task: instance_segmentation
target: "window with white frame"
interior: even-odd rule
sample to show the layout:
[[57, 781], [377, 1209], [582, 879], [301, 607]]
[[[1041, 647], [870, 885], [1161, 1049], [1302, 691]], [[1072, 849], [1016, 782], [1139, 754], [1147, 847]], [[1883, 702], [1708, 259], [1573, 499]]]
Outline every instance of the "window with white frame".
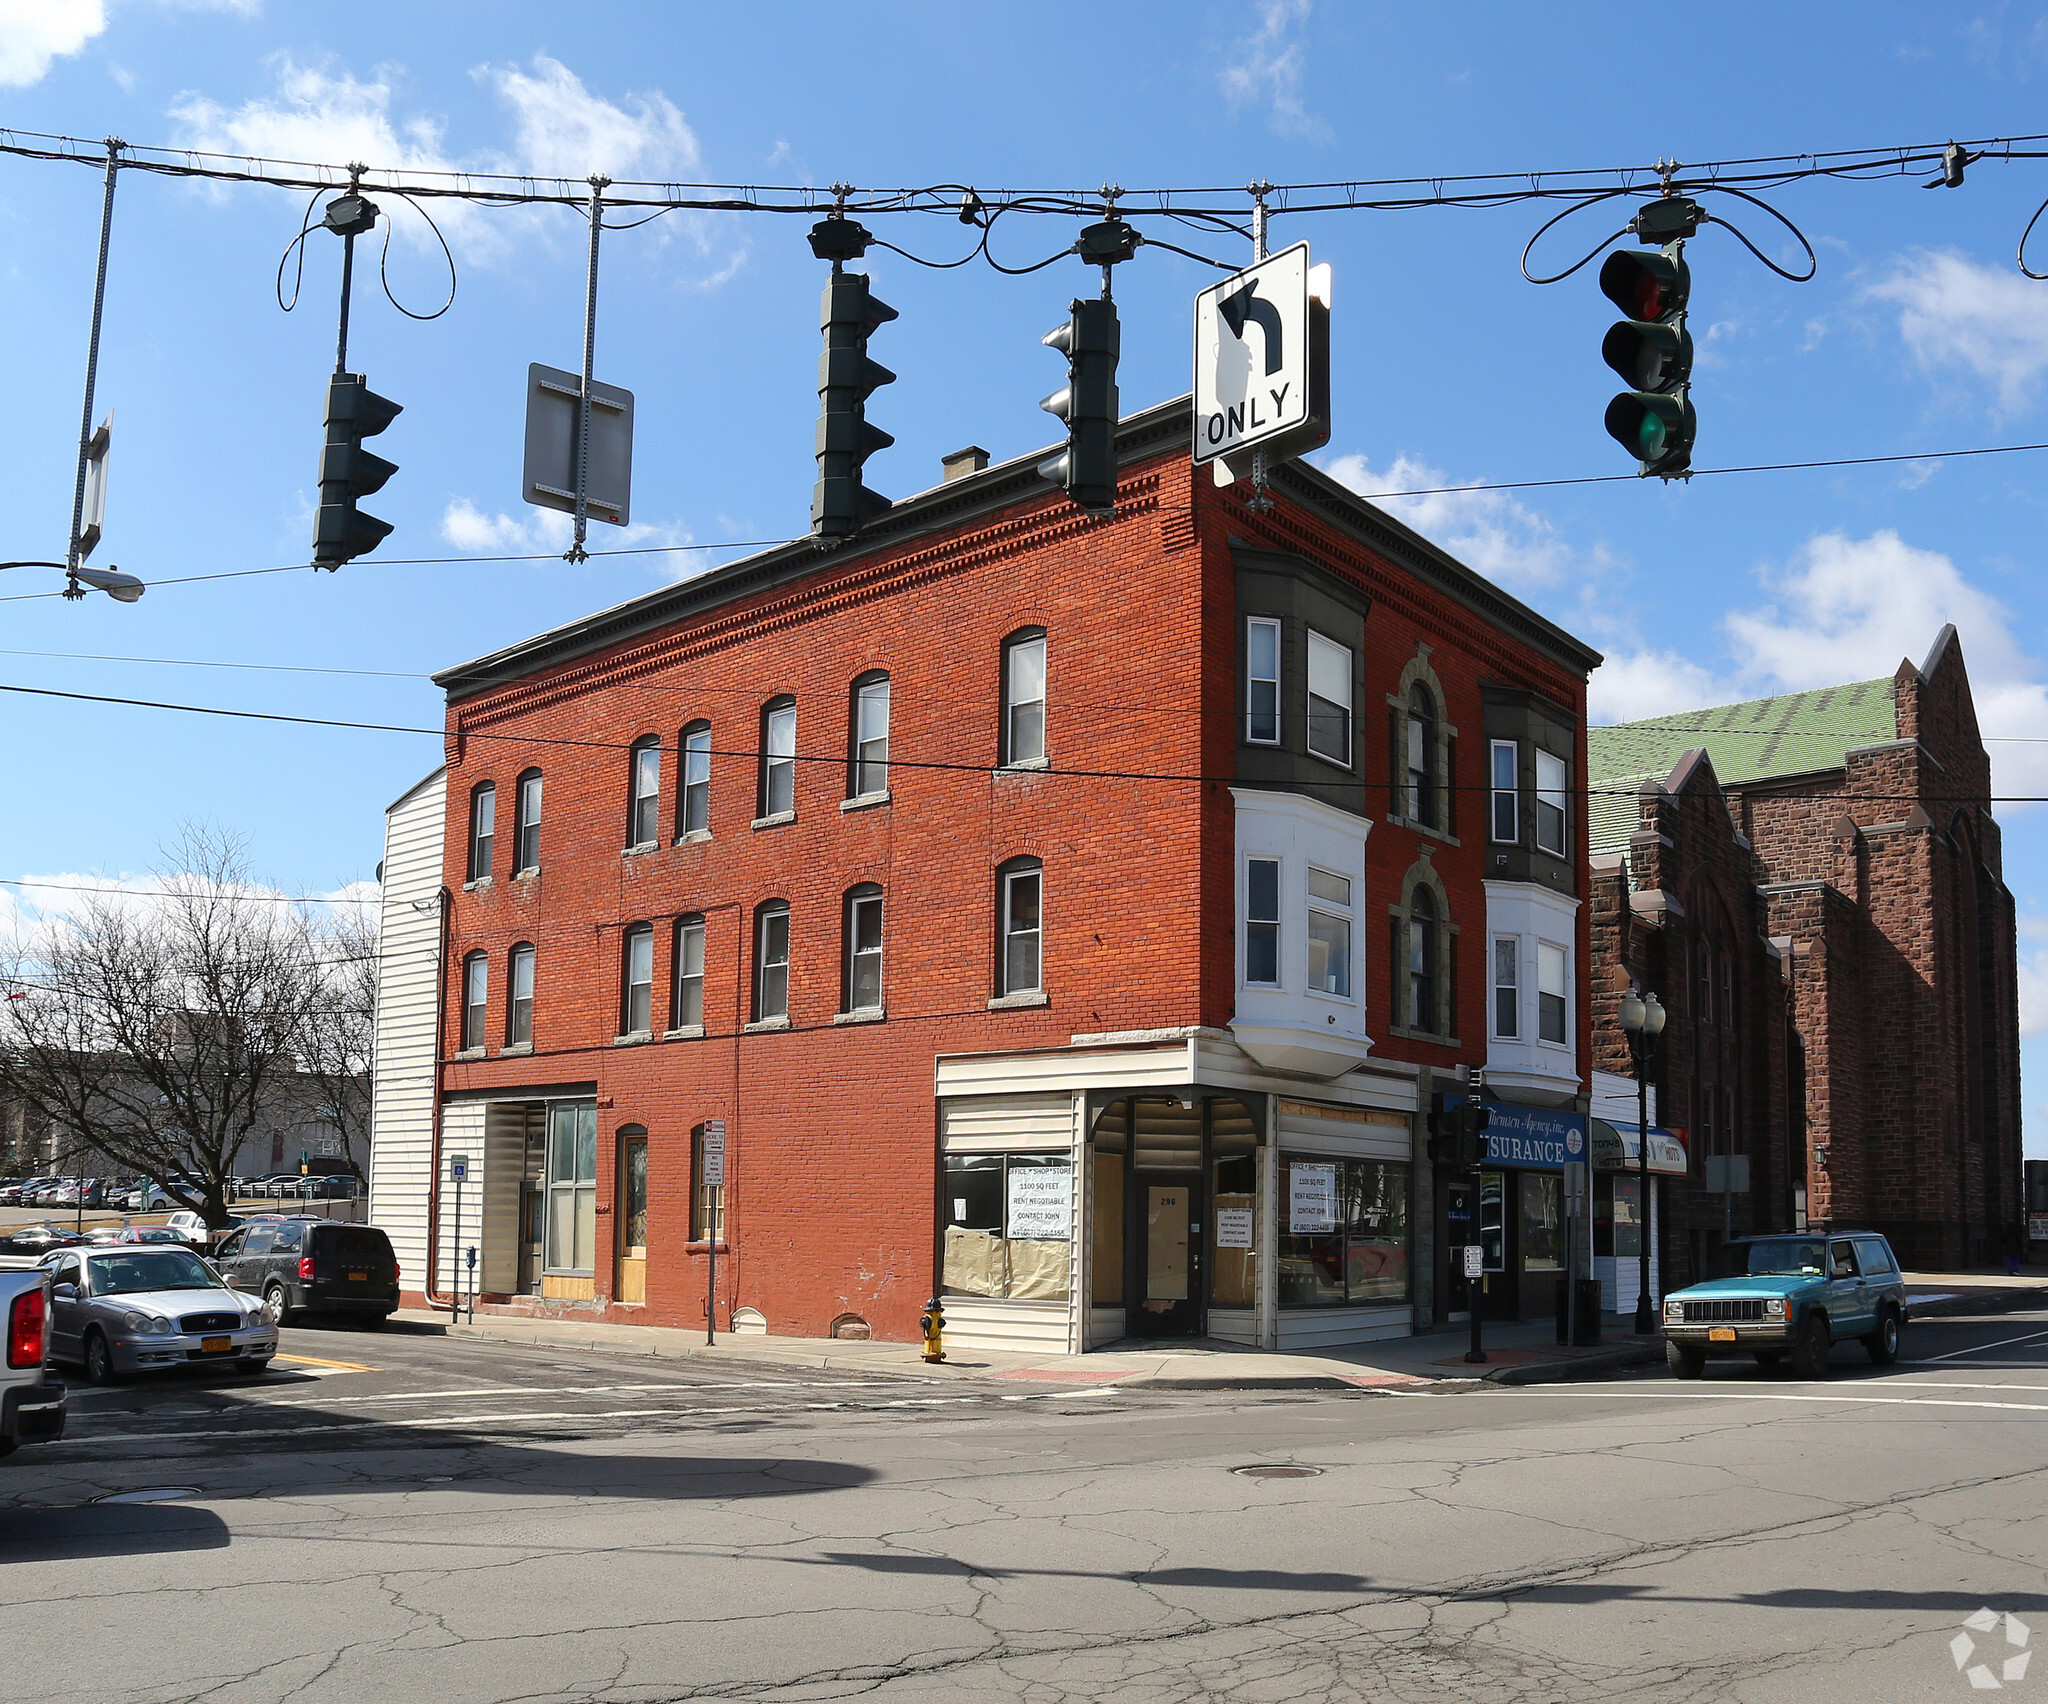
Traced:
[[1564, 759], [1539, 748], [1535, 753], [1536, 786], [1534, 816], [1535, 837], [1538, 848], [1559, 857], [1567, 855], [1567, 817], [1568, 765]]
[[1280, 982], [1280, 860], [1253, 857], [1246, 861], [1245, 981], [1251, 985], [1278, 986]]
[[999, 872], [998, 894], [999, 916], [999, 996], [1040, 991], [1042, 986], [1043, 870], [1038, 859], [1018, 859], [1005, 864]]
[[1519, 799], [1519, 747], [1517, 741], [1496, 739], [1490, 742], [1490, 838], [1495, 844], [1514, 845], [1520, 842]]
[[538, 768], [521, 773], [516, 783], [513, 873], [517, 875], [537, 870], [540, 862], [540, 839], [543, 801], [543, 774]]
[[473, 789], [471, 799], [468, 868], [467, 879], [472, 882], [485, 880], [491, 876], [495, 830], [495, 784], [485, 781]]
[[1352, 878], [1312, 866], [1308, 870], [1307, 986], [1314, 992], [1350, 999], [1352, 991]]
[[486, 1044], [489, 991], [489, 955], [478, 950], [466, 956], [463, 969], [463, 1007], [461, 1029], [461, 1047], [465, 1051], [483, 1048]]
[[886, 792], [889, 787], [888, 755], [890, 712], [890, 680], [886, 674], [876, 673], [861, 677], [854, 685], [852, 713], [852, 745], [848, 797], [866, 797]]
[[1281, 657], [1282, 623], [1275, 618], [1253, 617], [1247, 620], [1246, 647], [1246, 738], [1250, 743], [1279, 744], [1281, 739]]
[[845, 966], [842, 1010], [848, 1012], [879, 1011], [883, 1006], [883, 892], [877, 884], [868, 883], [849, 890], [845, 900], [844, 939]]
[[594, 1271], [595, 1251], [596, 1117], [595, 1102], [554, 1102], [548, 1106], [544, 1271], [586, 1276]]
[[1005, 640], [1003, 668], [1003, 712], [1001, 761], [1005, 766], [1044, 760], [1046, 753], [1047, 641], [1043, 629], [1024, 629]]
[[757, 1022], [788, 1018], [789, 1009], [790, 939], [790, 910], [788, 902], [778, 899], [765, 902], [757, 909], [755, 935], [756, 967], [753, 1016]]
[[534, 991], [535, 949], [532, 944], [523, 942], [514, 946], [509, 957], [508, 980], [507, 1044], [511, 1046], [531, 1045], [532, 1037], [532, 1020]]
[[703, 1003], [705, 948], [705, 919], [700, 913], [681, 917], [676, 924], [674, 948], [674, 982], [671, 1028], [701, 1027], [703, 1021]]
[[1502, 1040], [1519, 1038], [1520, 964], [1519, 938], [1511, 936], [1501, 936], [1494, 939], [1492, 968], [1494, 1035]]
[[660, 742], [657, 736], [647, 736], [635, 742], [631, 753], [629, 814], [627, 845], [633, 847], [653, 845], [657, 842], [660, 780]]
[[651, 924], [637, 923], [625, 930], [623, 940], [623, 984], [620, 1035], [636, 1035], [651, 1033], [653, 972], [653, 932]]
[[708, 723], [698, 721], [682, 730], [680, 745], [679, 810], [678, 835], [708, 832], [712, 732]]
[[1539, 1038], [1544, 1042], [1563, 1043], [1567, 1040], [1568, 1016], [1567, 973], [1568, 959], [1564, 948], [1547, 943], [1538, 943], [1538, 1002]]
[[762, 751], [758, 816], [764, 819], [794, 812], [796, 724], [796, 704], [792, 697], [773, 698], [764, 708], [762, 724]]
[[1309, 752], [1346, 767], [1351, 765], [1354, 655], [1351, 648], [1312, 630], [1308, 633], [1308, 696], [1307, 743]]

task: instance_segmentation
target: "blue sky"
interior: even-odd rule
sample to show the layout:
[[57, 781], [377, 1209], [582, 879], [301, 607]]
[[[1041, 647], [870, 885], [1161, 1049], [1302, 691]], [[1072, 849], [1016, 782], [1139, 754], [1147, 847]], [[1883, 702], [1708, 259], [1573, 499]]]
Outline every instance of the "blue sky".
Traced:
[[[1692, 8], [1631, 28], [1610, 8], [1257, 3], [986, 6], [362, 4], [318, 8], [261, 0], [0, 0], [0, 122], [20, 129], [372, 165], [777, 184], [1208, 185], [1617, 167], [2048, 130], [2048, 5]], [[460, 279], [453, 310], [429, 324], [401, 317], [362, 270], [350, 362], [406, 411], [376, 445], [401, 471], [367, 507], [398, 527], [383, 549], [332, 576], [293, 572], [156, 588], [137, 606], [43, 598], [56, 577], [26, 569], [1, 580], [0, 682], [431, 727], [440, 711], [426, 673], [730, 556], [728, 551], [529, 564], [391, 562], [560, 549], [560, 526], [517, 500], [525, 365], [578, 363], [584, 232], [573, 212], [458, 208], [443, 220]], [[2048, 594], [2039, 575], [2048, 455], [1430, 498], [1389, 506], [1610, 655], [1593, 689], [1602, 720], [1886, 673], [1958, 623], [1988, 734], [2048, 738]], [[1794, 185], [1772, 195], [1819, 251], [1815, 282], [1785, 283], [1712, 228], [1691, 245], [1703, 467], [2048, 440], [2048, 289], [2015, 271], [2013, 245], [2048, 186], [2043, 162], [1982, 163], [1955, 193], [1904, 179]], [[305, 196], [131, 174], [118, 198], [99, 399], [116, 419], [107, 537], [98, 554], [155, 582], [305, 559], [339, 245], [313, 237], [298, 311], [280, 313], [272, 282]], [[1275, 244], [1304, 239], [1335, 269], [1335, 435], [1320, 461], [1364, 491], [1626, 471], [1599, 421], [1613, 382], [1597, 351], [1611, 314], [1588, 272], [1545, 289], [1521, 281], [1516, 257], [1542, 215], [1523, 207], [1277, 217]], [[820, 276], [796, 217], [679, 214], [606, 239], [596, 371], [638, 397], [634, 529], [592, 543], [697, 544], [790, 537], [808, 526]], [[286, 888], [331, 891], [371, 873], [385, 804], [438, 760], [434, 739], [212, 720], [3, 694], [13, 808], [0, 816], [0, 874], [60, 881], [141, 873], [182, 817], [246, 832], [255, 864]], [[1040, 337], [1087, 281], [1077, 261], [1017, 279], [978, 265], [931, 272], [877, 251], [875, 289], [902, 312], [873, 348], [900, 376], [870, 406], [898, 443], [869, 462], [868, 483], [899, 496], [936, 483], [940, 455], [970, 441], [1005, 457], [1052, 438], [1036, 400], [1062, 380]], [[6, 557], [63, 553], [99, 195], [92, 170], [0, 158], [0, 278], [12, 394], [3, 419]], [[1124, 403], [1134, 408], [1186, 390], [1189, 298], [1215, 273], [1154, 249], [1121, 270]], [[2022, 923], [2032, 1063], [2048, 1033], [2048, 807], [2001, 808]], [[399, 300], [425, 310], [446, 290], [437, 247], [401, 205], [389, 265]], [[1993, 746], [2001, 792], [2048, 795], [2048, 744]], [[923, 255], [962, 253], [962, 226], [925, 218], [870, 224]], [[1014, 265], [1059, 248], [1067, 229], [1015, 218], [1001, 225], [996, 252]], [[1186, 245], [1229, 259], [1237, 239], [1191, 237]], [[1750, 233], [1774, 257], [1786, 251], [1759, 215]]]

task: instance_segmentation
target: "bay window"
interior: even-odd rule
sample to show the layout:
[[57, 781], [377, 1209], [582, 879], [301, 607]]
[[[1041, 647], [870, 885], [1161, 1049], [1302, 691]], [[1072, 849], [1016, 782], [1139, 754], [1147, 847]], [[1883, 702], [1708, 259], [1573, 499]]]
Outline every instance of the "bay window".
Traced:
[[1308, 634], [1308, 711], [1307, 744], [1310, 752], [1347, 768], [1351, 765], [1351, 728], [1354, 705], [1353, 690], [1354, 657], [1351, 648], [1312, 630]]
[[1280, 984], [1280, 863], [1277, 859], [1251, 858], [1246, 862], [1245, 980], [1249, 984], [1276, 986]]

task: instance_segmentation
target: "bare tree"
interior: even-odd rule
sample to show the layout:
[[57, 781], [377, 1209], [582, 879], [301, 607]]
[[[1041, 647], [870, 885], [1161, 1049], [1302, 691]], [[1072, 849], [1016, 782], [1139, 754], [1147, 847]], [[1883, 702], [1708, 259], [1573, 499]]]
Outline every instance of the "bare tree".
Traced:
[[241, 840], [216, 830], [189, 826], [171, 849], [153, 895], [90, 895], [76, 913], [49, 923], [0, 961], [9, 986], [0, 1008], [0, 1091], [121, 1166], [158, 1180], [168, 1195], [217, 1226], [227, 1223], [226, 1184], [239, 1150], [257, 1125], [309, 1092], [299, 1061], [309, 1043], [329, 1032], [338, 964], [314, 910], [253, 882]]
[[359, 911], [336, 915], [318, 934], [324, 995], [298, 1043], [298, 1058], [305, 1082], [315, 1096], [314, 1114], [335, 1129], [346, 1165], [358, 1179], [367, 1182], [364, 1166], [369, 1154], [370, 1085], [379, 972], [377, 930]]

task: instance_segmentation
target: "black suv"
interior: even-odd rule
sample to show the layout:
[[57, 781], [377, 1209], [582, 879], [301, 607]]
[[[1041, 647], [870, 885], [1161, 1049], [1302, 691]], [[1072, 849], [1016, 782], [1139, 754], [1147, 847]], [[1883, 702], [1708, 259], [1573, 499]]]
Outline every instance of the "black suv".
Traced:
[[281, 1326], [299, 1311], [347, 1313], [374, 1327], [398, 1307], [398, 1267], [390, 1241], [383, 1229], [346, 1222], [299, 1217], [251, 1221], [227, 1236], [212, 1259], [231, 1289], [261, 1296], [273, 1320]]

